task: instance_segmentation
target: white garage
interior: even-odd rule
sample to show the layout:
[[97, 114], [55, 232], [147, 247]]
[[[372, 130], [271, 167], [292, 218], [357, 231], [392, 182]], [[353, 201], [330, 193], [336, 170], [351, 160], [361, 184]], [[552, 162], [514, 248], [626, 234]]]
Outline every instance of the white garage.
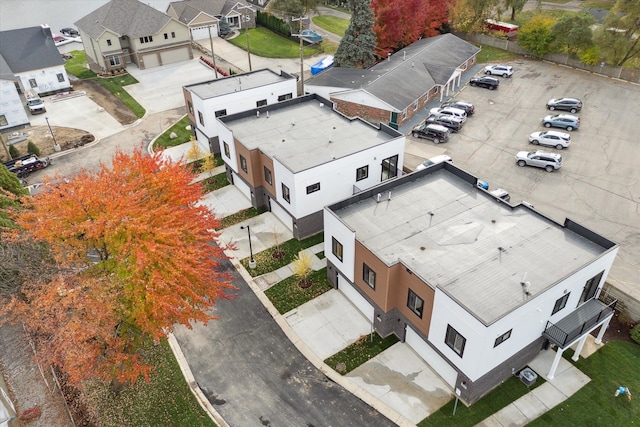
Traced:
[[374, 308], [352, 285], [340, 274], [338, 274], [338, 288], [351, 302], [369, 321], [373, 323], [374, 315]]
[[198, 40], [209, 39], [209, 28], [211, 28], [211, 37], [218, 37], [218, 29], [217, 25], [208, 26], [198, 27], [191, 28], [191, 34], [192, 40]]
[[160, 54], [162, 65], [166, 65], [178, 62], [186, 61], [190, 60], [190, 54], [189, 47], [185, 46], [180, 48], [162, 51]]
[[454, 389], [458, 373], [453, 367], [452, 367], [434, 350], [409, 326], [407, 324], [406, 329], [405, 341], [443, 380]]
[[293, 219], [289, 213], [277, 203], [278, 202], [270, 197], [269, 200], [269, 209], [289, 230], [293, 231]]
[[251, 191], [249, 185], [242, 180], [235, 172], [232, 172], [232, 175], [233, 183], [250, 202], [251, 200]]

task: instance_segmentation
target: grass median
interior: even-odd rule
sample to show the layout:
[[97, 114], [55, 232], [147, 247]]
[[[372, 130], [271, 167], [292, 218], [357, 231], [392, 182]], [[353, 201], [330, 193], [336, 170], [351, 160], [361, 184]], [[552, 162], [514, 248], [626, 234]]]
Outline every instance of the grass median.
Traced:
[[269, 298], [279, 312], [279, 313], [284, 314], [334, 288], [327, 279], [327, 272], [326, 267], [322, 269], [314, 272], [309, 275], [312, 285], [307, 288], [302, 288], [298, 286], [299, 278], [295, 276], [289, 277], [274, 285], [265, 291], [265, 295]]

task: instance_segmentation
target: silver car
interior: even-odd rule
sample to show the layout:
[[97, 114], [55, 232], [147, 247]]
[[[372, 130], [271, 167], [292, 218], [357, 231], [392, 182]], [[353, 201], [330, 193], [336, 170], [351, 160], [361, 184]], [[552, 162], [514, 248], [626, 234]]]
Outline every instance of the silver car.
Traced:
[[534, 152], [521, 151], [516, 154], [515, 159], [517, 164], [522, 167], [527, 166], [531, 166], [543, 168], [548, 172], [551, 172], [562, 167], [562, 155], [539, 150]]
[[458, 108], [450, 107], [446, 107], [442, 108], [432, 108], [429, 113], [436, 116], [453, 116], [459, 118], [462, 122], [466, 121], [467, 115], [466, 111]]
[[567, 133], [550, 130], [549, 131], [533, 132], [529, 137], [529, 143], [536, 145], [542, 145], [554, 147], [559, 150], [569, 147], [571, 140], [571, 136]]

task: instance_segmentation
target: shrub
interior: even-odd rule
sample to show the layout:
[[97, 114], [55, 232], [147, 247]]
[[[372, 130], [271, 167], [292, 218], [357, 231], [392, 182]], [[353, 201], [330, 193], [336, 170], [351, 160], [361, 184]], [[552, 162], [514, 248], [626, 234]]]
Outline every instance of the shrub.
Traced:
[[10, 145], [9, 147], [9, 151], [11, 158], [15, 158], [20, 157], [20, 153], [18, 149], [14, 146], [16, 145]]
[[632, 340], [639, 344], [640, 344], [640, 324], [637, 324], [636, 326], [631, 329], [630, 334]]
[[27, 152], [30, 154], [34, 154], [38, 156], [40, 156], [40, 150], [38, 146], [34, 143], [32, 141], [28, 141]]

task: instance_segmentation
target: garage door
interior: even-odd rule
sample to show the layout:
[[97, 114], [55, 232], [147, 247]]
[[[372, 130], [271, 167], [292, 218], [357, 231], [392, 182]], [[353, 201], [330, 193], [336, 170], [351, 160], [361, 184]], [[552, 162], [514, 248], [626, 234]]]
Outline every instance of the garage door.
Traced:
[[233, 173], [233, 183], [242, 193], [247, 199], [251, 201], [251, 193], [249, 185], [242, 180], [237, 174]]
[[143, 64], [145, 69], [156, 67], [160, 65], [159, 59], [157, 53], [154, 53], [142, 56]]
[[293, 220], [290, 214], [283, 208], [278, 204], [276, 200], [269, 198], [269, 204], [270, 210], [289, 230], [293, 231]]
[[405, 341], [431, 368], [454, 389], [457, 377], [457, 371], [453, 368], [420, 337], [411, 327], [407, 325], [406, 330]]
[[162, 64], [165, 65], [189, 60], [189, 48], [185, 46], [185, 47], [179, 49], [175, 49], [164, 51], [160, 53]]
[[[198, 40], [209, 39], [209, 27], [205, 26], [203, 27], [197, 27], [191, 29], [192, 40]], [[216, 24], [211, 27], [211, 37], [218, 37], [218, 30]]]
[[342, 277], [342, 275], [338, 274], [338, 288], [351, 302], [369, 321], [373, 323], [374, 315], [374, 307], [350, 284], [347, 280]]

